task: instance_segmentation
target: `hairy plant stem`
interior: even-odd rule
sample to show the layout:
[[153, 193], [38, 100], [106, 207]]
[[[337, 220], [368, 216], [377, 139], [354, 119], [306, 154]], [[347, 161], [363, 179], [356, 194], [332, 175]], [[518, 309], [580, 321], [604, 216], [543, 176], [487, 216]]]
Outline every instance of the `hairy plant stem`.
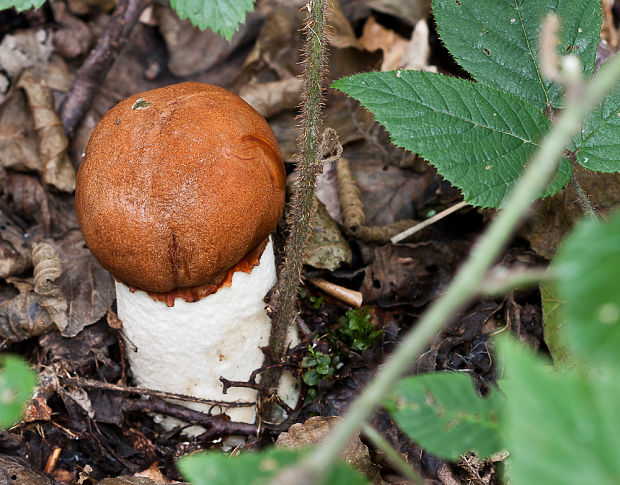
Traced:
[[488, 268], [498, 256], [531, 203], [540, 195], [557, 166], [563, 151], [586, 117], [615, 86], [620, 78], [620, 56], [616, 56], [606, 63], [589, 83], [583, 86], [583, 95], [578, 99], [569, 99], [567, 107], [559, 118], [557, 123], [542, 141], [539, 149], [529, 162], [518, 183], [506, 198], [503, 208], [478, 241], [467, 260], [443, 295], [426, 311], [417, 324], [404, 338], [393, 354], [362, 393], [352, 404], [343, 420], [337, 424], [325, 441], [297, 465], [283, 471], [272, 483], [283, 483], [281, 479], [294, 474], [297, 478], [297, 483], [316, 483], [338, 459], [340, 452], [373, 411], [389, 393], [400, 376], [440, 330], [446, 321], [466, 305], [475, 295], [482, 282]]
[[425, 482], [412, 467], [398, 453], [384, 437], [374, 428], [365, 423], [362, 426], [361, 430], [363, 434], [375, 447], [383, 452], [387, 460], [405, 477], [411, 482], [416, 485], [420, 485]]
[[283, 358], [286, 350], [288, 331], [294, 321], [297, 311], [296, 304], [301, 278], [301, 273], [306, 245], [315, 211], [315, 194], [316, 175], [321, 166], [323, 154], [319, 147], [320, 142], [319, 131], [323, 90], [323, 72], [325, 64], [325, 14], [326, 2], [322, 0], [308, 0], [307, 7], [309, 13], [305, 31], [306, 37], [305, 42], [304, 63], [306, 84], [303, 99], [301, 119], [301, 131], [298, 141], [299, 159], [294, 173], [295, 185], [287, 220], [290, 232], [286, 243], [284, 263], [270, 303], [274, 313], [269, 345], [272, 360], [276, 362]]

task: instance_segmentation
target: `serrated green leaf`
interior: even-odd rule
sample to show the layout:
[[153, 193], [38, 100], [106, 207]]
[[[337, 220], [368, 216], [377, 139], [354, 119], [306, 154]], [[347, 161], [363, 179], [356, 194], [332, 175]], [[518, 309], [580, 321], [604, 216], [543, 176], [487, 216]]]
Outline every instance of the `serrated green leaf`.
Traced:
[[23, 359], [14, 356], [7, 355], [0, 357], [0, 430], [7, 428], [14, 424], [19, 420], [22, 415], [26, 402], [31, 398], [32, 392], [37, 380], [36, 374], [27, 364]]
[[591, 170], [605, 172], [620, 172], [620, 84], [605, 98], [601, 104], [585, 121], [581, 132], [573, 142], [572, 150], [576, 152], [577, 161], [584, 167]]
[[437, 0], [433, 0], [433, 11], [441, 38], [458, 63], [471, 73], [475, 79], [486, 84], [512, 93], [528, 101], [541, 110], [549, 104], [555, 107], [562, 106], [563, 89], [559, 84], [543, 79], [538, 66], [538, 40], [541, 23], [547, 13], [555, 11], [561, 23], [558, 52], [562, 54], [572, 53], [579, 56], [587, 76], [592, 73], [602, 20], [600, 0]]
[[384, 404], [401, 429], [411, 438], [433, 454], [455, 461], [460, 455], [475, 449], [481, 457], [486, 457], [501, 449], [498, 421], [503, 400], [501, 395], [493, 388], [485, 400], [476, 394], [471, 379], [464, 374], [448, 373], [434, 373], [405, 378], [398, 383], [393, 397]]
[[45, 0], [0, 0], [0, 11], [11, 8], [15, 8], [16, 11], [19, 12], [25, 11], [34, 8], [36, 9], [42, 6], [45, 2]]
[[[465, 200], [470, 204], [483, 207], [499, 207], [503, 199], [520, 175], [526, 162], [537, 148], [540, 138], [548, 131], [550, 123], [536, 108], [516, 96], [479, 84], [434, 73], [414, 71], [387, 72], [358, 74], [335, 82], [332, 86], [359, 100], [391, 134], [393, 143], [419, 154], [431, 162], [446, 179], [462, 190]], [[572, 170], [569, 161], [562, 160], [558, 172], [543, 195], [550, 195], [562, 188], [569, 179]]]
[[620, 381], [616, 378], [604, 378], [597, 374], [586, 376], [575, 371], [556, 372], [547, 364], [534, 356], [514, 340], [501, 338], [498, 342], [499, 353], [504, 362], [504, 377], [501, 388], [507, 393], [502, 418], [506, 447], [510, 453], [509, 477], [512, 485], [580, 485], [587, 484], [608, 485], [620, 483], [620, 415], [617, 410], [620, 399]]
[[[258, 453], [246, 453], [233, 457], [217, 452], [201, 454], [195, 454], [181, 459], [176, 463], [184, 478], [190, 481], [194, 485], [229, 485], [233, 484], [256, 485], [267, 485], [271, 479], [285, 466], [295, 464], [303, 455], [305, 451], [286, 449], [271, 448]], [[342, 462], [337, 465], [321, 483], [321, 485], [368, 485], [369, 482], [349, 466]]]
[[586, 362], [611, 364], [620, 369], [620, 270], [620, 212], [617, 212], [606, 221], [590, 220], [582, 222], [573, 233], [566, 238], [560, 247], [553, 263], [554, 272], [557, 276], [558, 294], [564, 305], [566, 323], [562, 328], [568, 345]]
[[189, 19], [193, 25], [203, 30], [208, 28], [230, 40], [238, 28], [239, 24], [244, 22], [247, 13], [253, 9], [255, 0], [170, 0], [172, 9], [174, 9], [181, 20]]

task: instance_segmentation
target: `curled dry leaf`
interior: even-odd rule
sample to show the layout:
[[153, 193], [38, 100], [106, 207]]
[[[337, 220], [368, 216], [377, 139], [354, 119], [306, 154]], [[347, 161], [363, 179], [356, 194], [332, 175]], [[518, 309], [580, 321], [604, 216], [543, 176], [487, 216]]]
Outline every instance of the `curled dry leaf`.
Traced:
[[264, 117], [268, 118], [283, 111], [294, 109], [300, 102], [302, 92], [304, 88], [304, 83], [303, 79], [295, 77], [291, 77], [278, 81], [263, 83], [252, 83], [245, 86], [239, 91], [238, 95], [246, 101]]
[[49, 313], [51, 319], [58, 329], [62, 331], [68, 326], [67, 307], [67, 301], [57, 281], [62, 274], [62, 267], [59, 259], [53, 247], [49, 243], [34, 243], [32, 250], [32, 255], [34, 267], [34, 291], [39, 297], [39, 305]]
[[79, 231], [75, 230], [70, 232], [60, 243], [51, 243], [59, 257], [64, 272], [57, 281], [66, 299], [68, 306], [68, 324], [61, 334], [66, 337], [74, 337], [85, 327], [94, 323], [104, 316], [113, 303], [115, 294], [112, 277], [93, 257], [84, 244]]
[[0, 164], [6, 168], [17, 170], [24, 170], [40, 172], [41, 166], [38, 150], [38, 143], [32, 117], [27, 108], [26, 97], [20, 89], [12, 89], [0, 107]]
[[0, 484], [40, 485], [51, 485], [51, 481], [46, 477], [36, 472], [32, 469], [27, 461], [21, 458], [0, 454]]
[[336, 269], [343, 263], [351, 264], [352, 256], [351, 250], [346, 240], [341, 233], [337, 225], [332, 219], [322, 203], [318, 201], [316, 214], [312, 226], [312, 231], [308, 240], [306, 252], [304, 258], [304, 263], [319, 269], [325, 269], [332, 271]]
[[379, 24], [372, 15], [366, 22], [363, 29], [362, 35], [359, 41], [364, 48], [370, 51], [381, 50], [384, 56], [380, 71], [388, 71], [396, 69], [401, 65], [404, 54], [408, 47], [409, 41], [392, 30], [386, 28]]
[[154, 5], [153, 13], [166, 44], [168, 55], [168, 67], [173, 74], [180, 77], [195, 74], [208, 69], [227, 58], [233, 52], [249, 37], [257, 35], [259, 25], [261, 21], [261, 16], [255, 13], [248, 14], [245, 22], [239, 26], [238, 30], [230, 41], [208, 29], [203, 32], [193, 26], [188, 19], [183, 21], [168, 6]]
[[52, 230], [62, 230], [64, 225], [59, 222], [56, 217], [52, 225], [52, 212], [50, 195], [44, 188], [37, 177], [15, 172], [11, 172], [8, 176], [8, 181], [5, 187], [5, 194], [14, 213], [18, 214], [28, 223], [40, 224], [45, 234], [49, 235]]
[[55, 1], [50, 3], [53, 13], [55, 22], [61, 27], [53, 33], [53, 43], [56, 52], [66, 58], [74, 58], [87, 52], [92, 41], [92, 34], [86, 23], [68, 11], [67, 6], [64, 2]]
[[22, 229], [17, 225], [7, 216], [7, 212], [4, 206], [0, 206], [0, 278], [6, 278], [19, 275], [32, 266], [31, 252]]
[[364, 0], [364, 3], [372, 9], [395, 17], [413, 26], [421, 19], [425, 18], [429, 14], [431, 0]]
[[53, 51], [52, 36], [45, 30], [41, 29], [39, 30], [21, 30], [13, 35], [5, 35], [0, 45], [0, 66], [9, 76], [11, 81], [15, 82], [21, 73], [28, 68], [36, 66], [43, 66], [47, 64]]
[[75, 180], [76, 174], [66, 150], [68, 146], [68, 140], [65, 135], [61, 121], [54, 109], [54, 99], [52, 90], [35, 75], [34, 70], [30, 69], [23, 73], [17, 85], [25, 90], [34, 120], [34, 124], [39, 138], [39, 151], [43, 167], [42, 176], [45, 183], [65, 192], [72, 192], [75, 188]]
[[436, 66], [429, 66], [430, 53], [429, 32], [428, 24], [422, 18], [415, 26], [410, 39], [402, 56], [401, 62], [399, 67], [406, 69], [424, 70], [433, 72], [437, 72]]
[[[297, 423], [291, 426], [288, 431], [280, 434], [276, 442], [276, 446], [290, 448], [300, 448], [304, 447], [315, 446], [321, 443], [334, 427], [336, 423], [343, 419], [337, 416], [329, 417], [315, 416], [302, 423]], [[362, 473], [375, 483], [380, 483], [380, 477], [378, 471], [371, 461], [368, 449], [361, 441], [358, 433], [351, 438], [345, 448], [341, 453], [342, 459]]]
[[47, 312], [39, 306], [38, 296], [34, 292], [33, 285], [29, 282], [24, 280], [8, 279], [7, 281], [13, 285], [20, 293], [12, 299], [0, 302], [0, 336], [9, 342], [19, 342], [43, 333], [54, 326]]

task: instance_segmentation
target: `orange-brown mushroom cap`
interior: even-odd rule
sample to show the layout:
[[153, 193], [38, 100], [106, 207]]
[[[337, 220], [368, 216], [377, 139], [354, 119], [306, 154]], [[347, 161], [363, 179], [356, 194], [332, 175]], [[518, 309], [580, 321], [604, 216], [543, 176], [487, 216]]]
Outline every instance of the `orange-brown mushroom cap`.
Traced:
[[283, 210], [285, 194], [285, 172], [277, 142], [265, 120], [242, 99], [222, 88], [206, 84], [188, 82], [152, 90], [129, 97], [110, 110], [93, 130], [77, 176], [76, 211], [85, 242], [98, 261], [120, 281], [143, 290], [160, 293], [217, 282], [226, 272], [262, 243], [275, 228]]

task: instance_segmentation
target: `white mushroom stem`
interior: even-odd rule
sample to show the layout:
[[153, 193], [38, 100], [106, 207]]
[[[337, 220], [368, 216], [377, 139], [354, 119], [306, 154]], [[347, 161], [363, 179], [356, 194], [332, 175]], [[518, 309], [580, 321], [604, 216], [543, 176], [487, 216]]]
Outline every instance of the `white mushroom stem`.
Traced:
[[[271, 322], [265, 311], [264, 297], [276, 282], [276, 275], [273, 248], [270, 240], [263, 253], [258, 264], [250, 273], [238, 272], [233, 275], [231, 286], [223, 288], [193, 304], [177, 298], [172, 308], [141, 291], [132, 292], [122, 283], [116, 283], [118, 315], [122, 322], [125, 336], [130, 342], [127, 353], [134, 379], [138, 386], [221, 401], [256, 401], [256, 391], [245, 388], [230, 388], [226, 394], [222, 393], [221, 377], [234, 381], [247, 381], [254, 370], [262, 366], [265, 357], [260, 348], [268, 344]], [[222, 409], [233, 421], [254, 423], [256, 412], [255, 407], [231, 407]], [[298, 394], [290, 377], [280, 389], [280, 396], [294, 405]], [[205, 404], [185, 404], [195, 409], [207, 412], [213, 409]]]

